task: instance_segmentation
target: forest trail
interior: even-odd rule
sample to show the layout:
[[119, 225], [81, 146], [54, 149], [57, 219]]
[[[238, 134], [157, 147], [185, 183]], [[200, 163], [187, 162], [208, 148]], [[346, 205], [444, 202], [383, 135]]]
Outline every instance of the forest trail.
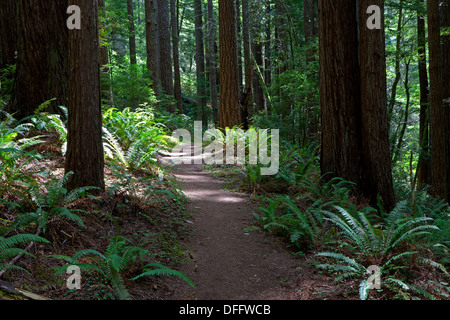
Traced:
[[[182, 189], [189, 200], [187, 211], [192, 214], [192, 221], [193, 231], [189, 240], [186, 240], [190, 256], [189, 263], [182, 265], [180, 271], [184, 272], [196, 285], [196, 290], [187, 286], [177, 289], [173, 299], [204, 300], [239, 300], [262, 299], [266, 300], [279, 299], [299, 299], [298, 292], [294, 287], [301, 278], [305, 277], [304, 268], [311, 268], [303, 262], [299, 261], [287, 252], [279, 242], [267, 233], [261, 230], [246, 232], [245, 227], [254, 226], [254, 217], [250, 214], [255, 211], [247, 195], [224, 189], [222, 182], [203, 170], [203, 164], [179, 164], [173, 172], [175, 176], [182, 184]], [[300, 263], [302, 272], [299, 272]]]

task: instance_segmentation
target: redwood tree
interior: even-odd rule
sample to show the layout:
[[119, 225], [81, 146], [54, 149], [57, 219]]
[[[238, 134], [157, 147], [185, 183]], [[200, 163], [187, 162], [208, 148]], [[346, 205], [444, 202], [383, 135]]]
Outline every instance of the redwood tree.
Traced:
[[319, 0], [319, 33], [320, 94], [322, 117], [322, 143], [321, 170], [327, 177], [338, 176], [356, 184], [355, 191], [368, 198], [372, 204], [376, 204], [379, 195], [385, 210], [391, 210], [395, 205], [393, 191], [388, 138], [388, 124], [386, 106], [386, 82], [384, 46], [384, 26], [379, 30], [366, 28], [366, 22], [369, 17], [366, 12], [369, 5], [376, 4], [382, 9], [384, 4], [383, 0], [360, 1], [360, 12], [357, 12], [354, 0], [342, 0], [336, 3], [328, 0]]
[[240, 126], [243, 121], [242, 111], [240, 103], [239, 84], [239, 79], [237, 65], [237, 47], [236, 24], [236, 7], [234, 2], [229, 0], [219, 0], [219, 24], [220, 80], [220, 102], [219, 125], [223, 130], [227, 127]]
[[68, 4], [80, 6], [81, 14], [81, 29], [70, 30], [69, 35], [69, 91], [68, 114], [68, 136], [65, 171], [74, 173], [68, 182], [67, 188], [70, 190], [81, 186], [93, 186], [104, 189], [104, 157], [102, 139], [102, 119], [100, 95], [100, 71], [98, 21], [98, 0], [70, 0]]
[[67, 61], [68, 29], [66, 25], [67, 13], [67, 1], [60, 0], [54, 1], [24, 0], [18, 0], [16, 4], [18, 12], [17, 29], [17, 65], [14, 86], [8, 110], [19, 118], [31, 115], [39, 105], [51, 99], [55, 99], [48, 111], [59, 112], [58, 105], [67, 105]]

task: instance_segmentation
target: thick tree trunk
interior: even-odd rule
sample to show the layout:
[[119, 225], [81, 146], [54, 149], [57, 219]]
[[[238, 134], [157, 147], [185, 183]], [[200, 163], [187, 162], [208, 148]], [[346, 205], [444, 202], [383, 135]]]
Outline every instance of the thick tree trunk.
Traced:
[[[170, 35], [169, 8], [169, 0], [158, 0], [158, 17], [160, 58], [161, 84], [163, 93], [167, 95], [169, 99], [174, 97], [174, 85], [173, 80], [171, 40]], [[169, 112], [175, 112], [175, 105], [169, 101]]]
[[319, 28], [320, 39], [319, 50], [320, 80], [320, 97], [322, 121], [321, 171], [329, 177], [337, 176], [356, 183], [360, 183], [362, 165], [360, 151], [361, 142], [360, 137], [360, 89], [359, 84], [360, 80], [358, 60], [358, 44], [355, 1], [351, 0], [340, 0], [338, 4], [328, 0], [319, 0], [320, 19]]
[[219, 26], [220, 48], [220, 118], [219, 125], [223, 130], [227, 127], [240, 126], [243, 122], [243, 115], [240, 103], [240, 99], [238, 81], [237, 58], [236, 20], [235, 5], [232, 1], [226, 0], [219, 0]]
[[[360, 0], [360, 36], [361, 102], [362, 145], [364, 173], [366, 179], [362, 181], [360, 187], [373, 203], [377, 203], [377, 195], [381, 198], [384, 209], [390, 211], [395, 207], [395, 203], [390, 156], [388, 126], [386, 84], [385, 34], [384, 29], [384, 0]], [[366, 27], [367, 16], [367, 8], [371, 5], [377, 5], [381, 10], [381, 29], [375, 29], [371, 30]]]
[[447, 170], [446, 143], [445, 139], [446, 135], [446, 129], [445, 116], [443, 98], [443, 86], [442, 65], [440, 28], [439, 1], [428, 0], [428, 28], [429, 50], [430, 82], [430, 134], [432, 181], [432, 195], [445, 199], [447, 196]]
[[[419, 137], [420, 151], [417, 172], [417, 184], [419, 188], [426, 186], [431, 184], [431, 173], [429, 151], [429, 103], [428, 74], [427, 65], [426, 44], [426, 40], [425, 17], [418, 15], [417, 20], [418, 44], [418, 49], [419, 59], [418, 63], [420, 94], [420, 118]], [[426, 0], [422, 0], [423, 3]]]
[[61, 112], [56, 106], [67, 105], [67, 61], [68, 29], [66, 25], [67, 13], [67, 2], [61, 0], [55, 1], [21, 0], [16, 2], [18, 7], [17, 64], [15, 81], [8, 112], [14, 113], [17, 118], [32, 115], [37, 107], [44, 102], [54, 98], [55, 100], [46, 111]]
[[450, 203], [450, 79], [450, 37], [449, 33], [450, 27], [450, 0], [442, 0], [442, 4], [440, 7], [441, 28], [442, 28], [448, 31], [441, 35], [442, 51], [442, 60], [443, 94], [443, 100], [445, 128], [445, 137], [444, 139], [446, 143], [446, 168], [447, 178], [446, 182], [447, 200]]
[[160, 59], [159, 38], [158, 15], [158, 0], [145, 0], [145, 5], [146, 25], [146, 40], [147, 62], [147, 69], [149, 70], [152, 83], [151, 85], [157, 97], [161, 97], [161, 80]]
[[69, 190], [84, 186], [93, 186], [105, 189], [104, 176], [104, 157], [102, 139], [102, 118], [100, 96], [100, 74], [98, 20], [98, 0], [70, 0], [68, 4], [80, 6], [81, 12], [81, 30], [74, 29], [69, 32], [69, 71], [68, 138], [65, 171], [74, 173], [71, 177], [67, 186]]

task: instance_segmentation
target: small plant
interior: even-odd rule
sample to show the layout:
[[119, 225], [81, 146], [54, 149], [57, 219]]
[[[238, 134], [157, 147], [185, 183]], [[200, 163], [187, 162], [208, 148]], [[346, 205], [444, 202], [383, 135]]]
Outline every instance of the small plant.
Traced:
[[69, 172], [59, 179], [54, 178], [44, 184], [44, 188], [34, 187], [29, 191], [32, 196], [32, 201], [36, 211], [18, 215], [17, 220], [16, 227], [20, 228], [34, 222], [45, 234], [50, 217], [54, 217], [58, 219], [65, 218], [74, 221], [80, 226], [84, 226], [84, 223], [82, 219], [75, 211], [82, 212], [82, 210], [68, 209], [67, 204], [85, 195], [87, 191], [99, 189], [95, 187], [84, 187], [76, 188], [69, 192], [64, 186], [67, 182], [69, 178], [73, 173]]
[[0, 237], [0, 272], [10, 269], [20, 270], [29, 273], [28, 271], [20, 267], [13, 264], [3, 262], [14, 258], [20, 255], [20, 256], [25, 255], [31, 257], [35, 257], [26, 250], [16, 246], [24, 245], [32, 242], [49, 243], [49, 241], [44, 238], [31, 234], [17, 234], [6, 238], [1, 236]]
[[[368, 295], [367, 268], [371, 265], [379, 266], [380, 272], [384, 282], [408, 291], [409, 286], [402, 280], [392, 275], [398, 270], [406, 268], [405, 264], [401, 262], [404, 258], [415, 256], [418, 252], [405, 250], [405, 244], [422, 236], [437, 228], [433, 223], [433, 218], [422, 217], [416, 218], [402, 216], [405, 203], [401, 201], [389, 215], [385, 222], [374, 223], [368, 219], [368, 211], [353, 214], [340, 207], [335, 207], [337, 212], [323, 211], [328, 220], [337, 226], [340, 231], [340, 235], [358, 250], [354, 259], [342, 253], [330, 252], [321, 252], [318, 256], [334, 260], [335, 263], [318, 264], [317, 267], [330, 270], [338, 274], [335, 280], [339, 281], [347, 277], [362, 278], [360, 285], [360, 299], [366, 299]], [[420, 259], [420, 262], [436, 267], [447, 273], [443, 266], [433, 261]]]
[[[109, 244], [104, 254], [92, 249], [81, 250], [77, 252], [71, 257], [60, 255], [51, 255], [50, 257], [62, 259], [69, 264], [55, 269], [58, 272], [63, 272], [67, 269], [68, 265], [77, 265], [82, 270], [89, 272], [95, 271], [100, 273], [104, 278], [108, 280], [120, 300], [130, 300], [131, 296], [127, 289], [123, 278], [122, 273], [128, 270], [131, 265], [144, 258], [148, 251], [139, 247], [132, 245], [130, 241], [122, 236], [115, 236], [110, 239]], [[143, 267], [144, 272], [130, 280], [136, 280], [142, 277], [149, 276], [178, 276], [193, 286], [192, 281], [180, 272], [169, 268], [157, 263], [151, 263]], [[81, 262], [80, 258], [90, 256], [90, 262]]]

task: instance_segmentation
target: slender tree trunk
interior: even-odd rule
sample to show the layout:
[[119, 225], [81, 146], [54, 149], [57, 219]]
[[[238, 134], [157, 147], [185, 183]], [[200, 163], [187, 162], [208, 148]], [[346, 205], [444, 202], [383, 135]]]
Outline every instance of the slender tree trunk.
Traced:
[[240, 92], [244, 91], [243, 90], [243, 82], [244, 78], [243, 76], [242, 45], [242, 26], [240, 17], [241, 13], [241, 0], [235, 0], [237, 17], [238, 17], [236, 25], [237, 31], [237, 37], [238, 41], [237, 46], [238, 68], [238, 77]]
[[178, 20], [176, 0], [170, 0], [171, 20], [172, 43], [174, 74], [174, 94], [177, 106], [178, 113], [183, 113], [182, 98], [181, 79], [180, 70], [179, 53]]
[[240, 126], [243, 122], [243, 113], [240, 104], [240, 99], [238, 81], [237, 58], [236, 18], [235, 5], [232, 1], [226, 0], [219, 0], [219, 17], [220, 59], [220, 118], [219, 125], [223, 130], [227, 127]]
[[136, 42], [135, 29], [135, 25], [134, 21], [135, 19], [134, 15], [133, 0], [127, 0], [128, 24], [129, 22], [129, 42], [130, 64], [132, 65], [137, 65]]
[[271, 50], [272, 52], [271, 45], [272, 36], [271, 32], [272, 32], [271, 26], [272, 22], [271, 15], [271, 2], [270, 0], [266, 0], [266, 28], [265, 33], [266, 33], [264, 53], [264, 67], [265, 75], [264, 75], [266, 86], [270, 86], [272, 79], [272, 74], [271, 70], [272, 66], [271, 59]]
[[440, 28], [439, 1], [428, 0], [428, 28], [429, 50], [430, 80], [430, 134], [432, 181], [432, 195], [445, 199], [447, 196], [447, 170], [446, 143], [445, 116], [443, 100], [443, 86], [442, 65]]
[[251, 80], [251, 71], [252, 65], [251, 58], [250, 35], [250, 19], [249, 0], [242, 0], [242, 17], [243, 25], [242, 30], [243, 46], [244, 68], [245, 87], [249, 86]]
[[42, 103], [51, 99], [55, 99], [47, 111], [59, 113], [60, 111], [57, 107], [61, 105], [67, 105], [67, 65], [68, 29], [66, 25], [67, 13], [67, 2], [61, 1], [18, 0], [17, 5], [18, 9], [17, 46], [17, 66], [13, 92], [8, 110], [18, 118], [22, 118], [33, 114], [36, 108]]
[[[423, 187], [431, 184], [431, 173], [429, 151], [429, 105], [428, 72], [427, 67], [426, 44], [426, 40], [425, 17], [418, 15], [417, 19], [418, 45], [418, 49], [419, 59], [418, 63], [419, 75], [420, 97], [420, 118], [419, 137], [420, 151], [417, 172], [417, 184], [419, 188]], [[426, 0], [422, 0], [423, 3]]]
[[[100, 37], [100, 55], [101, 77], [101, 97], [102, 103], [109, 106], [113, 106], [113, 94], [111, 84], [111, 70], [109, 66], [110, 61], [109, 60], [109, 49], [106, 43], [107, 39]], [[99, 0], [99, 16], [101, 15], [103, 19], [105, 15], [105, 0]], [[100, 26], [101, 29], [104, 26]]]
[[104, 190], [105, 186], [104, 179], [104, 157], [102, 139], [102, 120], [100, 94], [100, 74], [98, 20], [98, 0], [70, 0], [68, 4], [80, 6], [81, 14], [81, 30], [74, 29], [69, 32], [69, 73], [68, 138], [65, 171], [74, 173], [68, 182], [67, 188], [71, 190], [78, 187], [87, 186], [95, 186]]
[[197, 120], [202, 120], [205, 126], [207, 122], [206, 97], [206, 89], [205, 58], [203, 24], [203, 15], [202, 0], [194, 0], [195, 24], [195, 45], [196, 49], [195, 58], [196, 66], [197, 88], [197, 94], [199, 103], [197, 111]]
[[210, 90], [211, 100], [211, 104], [213, 112], [213, 119], [215, 124], [219, 124], [219, 106], [217, 84], [216, 63], [214, 46], [215, 40], [215, 32], [214, 13], [214, 9], [212, 0], [208, 0], [208, 44], [207, 57], [209, 72]]
[[158, 0], [145, 0], [146, 30], [146, 40], [147, 62], [147, 69], [149, 70], [152, 83], [151, 85], [157, 97], [161, 97], [161, 81], [160, 58], [160, 53], [158, 19]]

